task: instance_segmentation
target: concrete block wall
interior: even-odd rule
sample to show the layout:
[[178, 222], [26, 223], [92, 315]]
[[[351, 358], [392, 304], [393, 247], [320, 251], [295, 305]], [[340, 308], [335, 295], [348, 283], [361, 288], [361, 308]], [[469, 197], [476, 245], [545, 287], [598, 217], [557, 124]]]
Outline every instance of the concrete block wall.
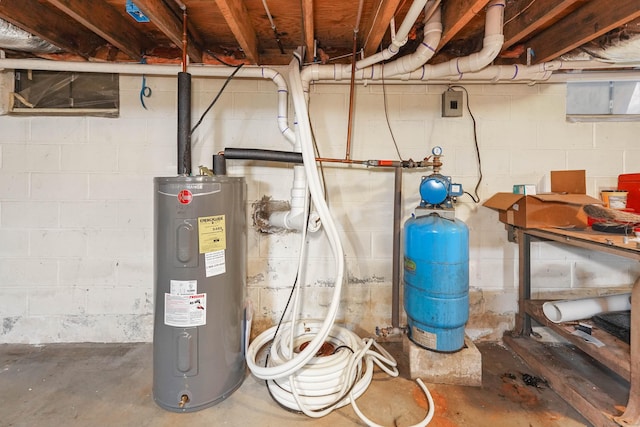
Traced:
[[[121, 76], [121, 110], [119, 119], [88, 117], [0, 117], [0, 342], [33, 343], [87, 341], [150, 341], [153, 327], [153, 177], [176, 175], [176, 78], [146, 76], [154, 95], [145, 100], [147, 111], [139, 103], [140, 76]], [[544, 183], [550, 169], [587, 169], [588, 194], [597, 197], [601, 188], [615, 186], [618, 173], [638, 172], [640, 149], [637, 145], [640, 123], [567, 123], [564, 116], [565, 85], [559, 84], [530, 85], [466, 85], [476, 121], [484, 177], [478, 193], [483, 201], [497, 191], [510, 191], [512, 183]], [[340, 321], [364, 335], [390, 324], [393, 171], [324, 165], [328, 200], [345, 246], [348, 280], [341, 298]], [[444, 148], [444, 172], [472, 192], [478, 177], [472, 123], [467, 110], [461, 118], [440, 118], [440, 95], [447, 87], [436, 85], [373, 85], [357, 87], [352, 159], [397, 158], [385, 117], [384, 97], [394, 137], [403, 158], [423, 159], [435, 144]], [[506, 233], [495, 212], [476, 204], [464, 196], [456, 214], [468, 223], [471, 233], [470, 284], [472, 288], [470, 334], [476, 339], [498, 339], [504, 330], [511, 328], [516, 307], [517, 247], [506, 241]], [[193, 136], [193, 165], [211, 165], [211, 156], [227, 146], [285, 150], [290, 148], [276, 127], [276, 89], [270, 81], [233, 80]], [[248, 294], [254, 306], [255, 331], [268, 327], [280, 317], [296, 275], [300, 236], [295, 233], [261, 234], [251, 228], [248, 235]], [[550, 244], [536, 244], [533, 249], [534, 286], [541, 292], [604, 292], [609, 286], [624, 287], [640, 272], [634, 262]], [[322, 84], [312, 87], [310, 109], [315, 134], [322, 157], [343, 157], [347, 130], [348, 86], [340, 84]], [[311, 234], [305, 243], [308, 265], [301, 279], [306, 299], [301, 311], [306, 318], [322, 317], [332, 295], [334, 268], [331, 251], [324, 233]], [[228, 174], [245, 175], [248, 186], [247, 212], [250, 218], [253, 204], [265, 196], [288, 201], [292, 175], [292, 167], [249, 161], [229, 161]], [[197, 120], [223, 84], [222, 79], [193, 78], [193, 122]], [[403, 208], [406, 219], [419, 200], [417, 186], [424, 171], [406, 171], [403, 184]]]

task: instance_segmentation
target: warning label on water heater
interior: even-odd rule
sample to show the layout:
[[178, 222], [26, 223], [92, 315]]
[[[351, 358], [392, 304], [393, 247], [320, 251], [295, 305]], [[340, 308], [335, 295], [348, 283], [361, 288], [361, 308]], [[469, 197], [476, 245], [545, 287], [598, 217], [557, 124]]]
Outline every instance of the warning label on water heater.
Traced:
[[211, 277], [217, 275], [224, 274], [226, 271], [225, 250], [219, 250], [221, 251], [210, 252], [205, 254], [205, 277]]
[[165, 292], [165, 302], [164, 323], [169, 326], [180, 327], [194, 327], [206, 325], [206, 293], [191, 295], [176, 295]]
[[199, 217], [198, 221], [199, 253], [203, 254], [220, 251], [226, 249], [226, 236], [225, 215], [217, 215], [219, 216]]

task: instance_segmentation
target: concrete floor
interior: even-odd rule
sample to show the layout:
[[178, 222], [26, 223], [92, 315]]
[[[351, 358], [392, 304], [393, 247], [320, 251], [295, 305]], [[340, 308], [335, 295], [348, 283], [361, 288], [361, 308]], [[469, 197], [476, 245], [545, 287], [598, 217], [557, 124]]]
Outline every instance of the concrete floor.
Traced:
[[[61, 344], [41, 346], [0, 344], [0, 426], [214, 426], [350, 426], [362, 425], [350, 406], [342, 408], [321, 419], [313, 419], [281, 409], [269, 396], [263, 383], [248, 375], [242, 386], [227, 399], [212, 407], [193, 413], [181, 414], [165, 411], [154, 404], [152, 396], [152, 343], [136, 344]], [[475, 427], [573, 427], [590, 425], [550, 389], [525, 385], [521, 374], [530, 372], [514, 354], [497, 344], [479, 344], [483, 357], [483, 387], [471, 387], [428, 384], [436, 402], [435, 417], [429, 426], [438, 427], [470, 426]], [[421, 420], [426, 412], [426, 400], [414, 381], [408, 380], [406, 362], [402, 356], [400, 343], [388, 343], [384, 346], [397, 357], [400, 365], [400, 377], [392, 379], [382, 373], [378, 373], [369, 389], [358, 401], [360, 408], [371, 419], [384, 426], [409, 426]]]

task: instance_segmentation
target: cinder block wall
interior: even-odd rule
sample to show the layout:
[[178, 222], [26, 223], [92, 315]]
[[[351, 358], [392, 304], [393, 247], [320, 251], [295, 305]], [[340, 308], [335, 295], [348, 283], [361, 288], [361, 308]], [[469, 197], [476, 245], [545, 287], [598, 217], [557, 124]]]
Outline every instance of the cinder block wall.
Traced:
[[[118, 119], [87, 117], [0, 117], [0, 342], [25, 343], [92, 341], [151, 341], [153, 324], [153, 177], [176, 175], [176, 78], [146, 76], [154, 95], [145, 100], [148, 110], [139, 105], [140, 76], [121, 76], [121, 113]], [[543, 183], [550, 169], [587, 169], [588, 193], [597, 197], [601, 188], [614, 186], [619, 173], [639, 172], [640, 148], [637, 143], [640, 123], [567, 123], [564, 116], [565, 86], [560, 84], [467, 86], [477, 126], [484, 178], [479, 190], [482, 201], [498, 191], [509, 191], [514, 183]], [[326, 165], [324, 171], [329, 202], [345, 246], [348, 280], [343, 293], [340, 320], [364, 335], [390, 325], [393, 171]], [[467, 110], [461, 118], [440, 118], [440, 96], [446, 86], [358, 86], [352, 150], [352, 159], [397, 158], [385, 117], [384, 93], [391, 127], [402, 156], [418, 160], [428, 155], [435, 144], [444, 147], [444, 172], [472, 192], [478, 177], [472, 123]], [[495, 212], [474, 203], [465, 195], [458, 206], [457, 215], [468, 223], [471, 233], [470, 283], [472, 290], [469, 334], [476, 339], [499, 339], [504, 330], [511, 328], [516, 307], [517, 247], [508, 241]], [[270, 81], [233, 81], [193, 136], [194, 167], [211, 164], [211, 155], [229, 146], [286, 150], [290, 148], [276, 127], [276, 89]], [[640, 271], [634, 262], [549, 244], [537, 244], [533, 249], [533, 272], [537, 292], [600, 293], [612, 287], [626, 287]], [[255, 330], [265, 329], [280, 316], [295, 277], [300, 240], [298, 233], [261, 234], [250, 228], [248, 240], [248, 294], [254, 305]], [[348, 86], [323, 84], [312, 87], [310, 109], [320, 152], [323, 157], [344, 157], [347, 128]], [[302, 279], [306, 301], [301, 311], [305, 317], [322, 317], [331, 297], [334, 271], [331, 252], [323, 233], [309, 235], [307, 268]], [[247, 161], [229, 161], [228, 173], [246, 176], [248, 187], [247, 211], [264, 196], [288, 201], [292, 175], [291, 167]], [[222, 79], [194, 79], [193, 122], [197, 120], [223, 84]], [[406, 219], [419, 200], [417, 186], [424, 171], [408, 171], [404, 174], [403, 205]]]

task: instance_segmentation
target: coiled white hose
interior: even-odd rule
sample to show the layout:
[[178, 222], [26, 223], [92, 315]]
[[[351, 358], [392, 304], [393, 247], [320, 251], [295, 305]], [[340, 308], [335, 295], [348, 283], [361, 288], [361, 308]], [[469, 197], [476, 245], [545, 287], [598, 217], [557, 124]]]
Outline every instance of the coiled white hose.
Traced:
[[[313, 418], [325, 416], [333, 410], [350, 403], [361, 420], [370, 426], [379, 426], [362, 414], [355, 402], [367, 389], [372, 379], [374, 364], [394, 378], [398, 375], [397, 364], [394, 358], [372, 339], [361, 339], [352, 332], [334, 324], [339, 305], [344, 276], [344, 255], [336, 227], [323, 196], [322, 187], [316, 166], [309, 118], [298, 65], [294, 59], [290, 66], [291, 94], [299, 125], [297, 130], [311, 197], [327, 234], [336, 265], [336, 276], [334, 284], [334, 293], [324, 321], [302, 321], [296, 319], [300, 287], [296, 287], [290, 321], [279, 326], [275, 326], [258, 335], [249, 346], [246, 357], [247, 363], [254, 376], [265, 380], [274, 399], [287, 408], [300, 411]], [[413, 427], [425, 427], [434, 415], [433, 399], [422, 381], [417, 381], [429, 400], [429, 410], [425, 418]], [[256, 359], [260, 350], [272, 341], [268, 355], [268, 366], [259, 366]], [[315, 357], [325, 342], [332, 344], [336, 351], [329, 356]]]

